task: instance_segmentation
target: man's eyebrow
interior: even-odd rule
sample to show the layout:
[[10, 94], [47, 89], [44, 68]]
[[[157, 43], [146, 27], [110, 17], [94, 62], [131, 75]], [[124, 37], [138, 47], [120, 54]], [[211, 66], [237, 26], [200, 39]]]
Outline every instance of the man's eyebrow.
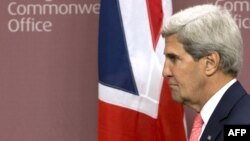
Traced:
[[173, 53], [165, 53], [165, 56], [168, 58], [179, 58], [179, 56]]

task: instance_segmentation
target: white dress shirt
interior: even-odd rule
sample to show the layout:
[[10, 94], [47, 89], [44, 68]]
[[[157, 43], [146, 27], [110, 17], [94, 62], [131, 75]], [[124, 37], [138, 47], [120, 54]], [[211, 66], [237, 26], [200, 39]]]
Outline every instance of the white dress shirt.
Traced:
[[202, 130], [199, 138], [199, 140], [201, 136], [208, 122], [208, 121], [210, 118], [217, 105], [218, 104], [222, 97], [230, 86], [234, 84], [237, 80], [235, 79], [233, 79], [230, 81], [218, 91], [207, 101], [201, 110], [200, 113], [204, 123], [202, 127]]

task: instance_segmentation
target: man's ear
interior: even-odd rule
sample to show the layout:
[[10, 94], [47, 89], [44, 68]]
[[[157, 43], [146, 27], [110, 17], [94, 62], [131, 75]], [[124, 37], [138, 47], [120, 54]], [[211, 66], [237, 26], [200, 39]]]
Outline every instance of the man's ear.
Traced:
[[206, 56], [205, 61], [206, 59], [206, 65], [205, 72], [207, 76], [210, 76], [214, 74], [219, 68], [220, 60], [220, 56], [218, 52], [214, 51], [210, 53], [210, 54]]

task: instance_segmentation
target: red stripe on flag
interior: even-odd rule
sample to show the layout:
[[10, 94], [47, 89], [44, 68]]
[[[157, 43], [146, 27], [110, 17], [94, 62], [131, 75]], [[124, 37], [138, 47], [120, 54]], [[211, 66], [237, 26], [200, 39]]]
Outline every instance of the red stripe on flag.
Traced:
[[117, 106], [103, 102], [99, 100], [99, 120], [98, 137], [99, 137], [98, 141], [156, 141], [156, 135], [155, 137], [156, 129], [156, 124], [155, 119], [152, 118], [144, 114], [128, 109]]
[[159, 106], [159, 112], [157, 120], [157, 130], [158, 132], [157, 141], [186, 141], [186, 137], [184, 123], [184, 111], [183, 107], [172, 100], [170, 89], [167, 83], [168, 83], [166, 79], [165, 79], [163, 83]]
[[162, 1], [160, 0], [147, 0], [147, 5], [148, 9], [149, 21], [151, 30], [151, 34], [153, 43], [154, 50], [156, 48], [157, 44], [160, 34], [160, 32], [163, 20], [163, 14], [162, 5]]

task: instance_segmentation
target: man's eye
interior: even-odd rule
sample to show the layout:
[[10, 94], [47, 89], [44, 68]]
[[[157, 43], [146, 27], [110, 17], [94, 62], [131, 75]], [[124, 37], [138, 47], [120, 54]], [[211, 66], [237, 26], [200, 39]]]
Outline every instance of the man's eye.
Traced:
[[175, 63], [177, 60], [178, 59], [177, 56], [171, 56], [173, 55], [167, 57], [171, 60], [171, 62]]
[[176, 63], [177, 59], [175, 58], [171, 58], [171, 61], [174, 63]]

